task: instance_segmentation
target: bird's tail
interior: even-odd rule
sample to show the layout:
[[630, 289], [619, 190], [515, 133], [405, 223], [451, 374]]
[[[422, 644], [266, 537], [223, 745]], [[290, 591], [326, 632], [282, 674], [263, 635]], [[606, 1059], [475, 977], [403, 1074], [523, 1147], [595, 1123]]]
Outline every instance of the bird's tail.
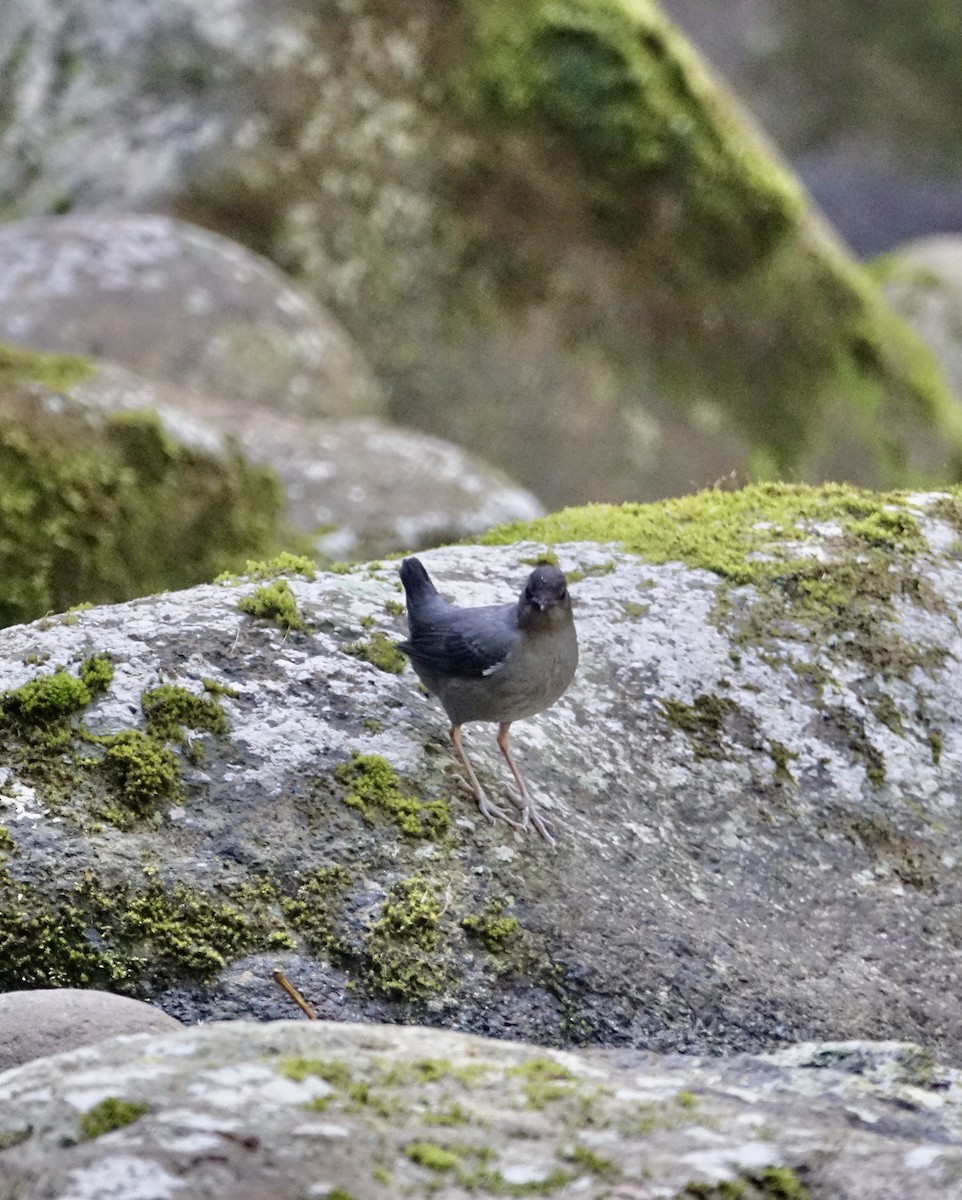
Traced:
[[400, 579], [405, 591], [409, 615], [416, 611], [419, 607], [432, 598], [438, 596], [437, 590], [420, 560], [414, 557], [402, 560], [399, 572]]

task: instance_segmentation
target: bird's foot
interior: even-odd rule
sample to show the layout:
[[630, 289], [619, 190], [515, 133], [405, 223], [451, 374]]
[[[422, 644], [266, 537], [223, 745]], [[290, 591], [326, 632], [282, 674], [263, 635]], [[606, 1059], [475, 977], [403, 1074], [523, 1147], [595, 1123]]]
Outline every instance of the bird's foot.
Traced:
[[481, 789], [476, 790], [470, 784], [462, 780], [461, 785], [462, 789], [475, 800], [481, 815], [493, 824], [500, 820], [515, 828], [522, 827], [512, 816], [509, 812], [493, 803]]
[[519, 828], [526, 829], [531, 826], [549, 846], [554, 846], [556, 842], [550, 831], [551, 827], [551, 822], [541, 814], [536, 804], [526, 790], [520, 792], [509, 786], [506, 790], [510, 800], [520, 811], [522, 816]]

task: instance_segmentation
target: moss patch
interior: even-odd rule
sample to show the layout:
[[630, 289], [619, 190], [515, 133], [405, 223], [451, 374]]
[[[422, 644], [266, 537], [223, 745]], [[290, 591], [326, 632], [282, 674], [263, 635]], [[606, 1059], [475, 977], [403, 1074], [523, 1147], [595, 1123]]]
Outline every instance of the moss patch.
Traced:
[[[0, 603], [0, 626], [29, 620], [83, 601], [105, 603], [199, 583], [257, 551], [273, 549], [282, 534], [282, 492], [273, 475], [236, 457], [217, 458], [177, 444], [168, 438], [155, 414], [127, 412], [95, 421], [78, 414], [52, 415], [2, 368], [9, 353], [0, 349], [0, 576], [5, 581]], [[35, 377], [41, 385], [51, 366], [39, 356]], [[26, 360], [18, 360], [17, 380], [28, 371]]]
[[92, 1140], [112, 1131], [128, 1126], [138, 1120], [149, 1111], [148, 1106], [139, 1102], [129, 1101], [110, 1096], [82, 1114], [80, 1121], [80, 1141]]
[[[844, 485], [807, 486], [764, 483], [733, 492], [712, 490], [656, 504], [592, 505], [568, 509], [535, 521], [499, 527], [482, 538], [483, 544], [509, 544], [525, 538], [548, 543], [586, 541], [614, 542], [656, 564], [674, 561], [715, 572], [725, 583], [714, 612], [718, 623], [729, 622], [735, 637], [760, 643], [776, 638], [810, 645], [815, 652], [858, 661], [883, 677], [904, 677], [912, 667], [933, 668], [945, 661], [944, 648], [911, 644], [899, 632], [893, 604], [901, 599], [936, 608], [938, 600], [918, 578], [915, 558], [929, 549], [905, 495], [873, 492]], [[752, 605], [736, 608], [729, 598], [742, 585], [752, 585], [757, 593]]]
[[282, 907], [290, 926], [303, 936], [312, 952], [338, 962], [350, 956], [350, 950], [338, 931], [338, 918], [342, 907], [344, 894], [353, 880], [348, 868], [335, 864], [312, 872], [299, 882], [293, 894], [282, 897]]
[[504, 914], [504, 902], [495, 899], [487, 907], [481, 915], [472, 914], [462, 919], [461, 925], [469, 934], [480, 939], [488, 951], [494, 953], [504, 950], [518, 935], [520, 926], [516, 917]]
[[351, 762], [339, 765], [335, 771], [335, 778], [348, 788], [342, 802], [358, 811], [368, 824], [376, 824], [379, 815], [388, 817], [406, 837], [440, 840], [448, 833], [451, 823], [450, 806], [443, 800], [420, 801], [415, 795], [403, 791], [400, 778], [383, 757], [354, 751]]
[[441, 907], [433, 884], [422, 875], [398, 881], [391, 889], [377, 919], [367, 927], [363, 939], [367, 962], [365, 977], [372, 990], [393, 998], [409, 1000], [421, 1000], [443, 989], [451, 980], [450, 966], [440, 949], [440, 927]]
[[95, 987], [132, 992], [145, 985], [163, 987], [182, 977], [210, 979], [229, 961], [251, 952], [292, 948], [292, 942], [278, 917], [272, 889], [239, 884], [213, 892], [197, 891], [181, 881], [166, 885], [148, 873], [141, 885], [127, 882], [103, 887], [90, 871], [75, 883], [58, 886], [45, 883], [46, 894], [11, 875], [9, 868], [0, 868], [0, 990], [58, 987]]
[[300, 576], [310, 581], [315, 580], [318, 566], [315, 561], [305, 556], [284, 551], [268, 560], [247, 560], [243, 569], [236, 572], [223, 572], [213, 582], [218, 583], [228, 583], [235, 584], [244, 580], [263, 581], [272, 580], [280, 576], [295, 577]]
[[754, 471], [771, 476], [799, 470], [810, 451], [831, 455], [822, 412], [841, 411], [882, 479], [891, 485], [912, 482], [906, 451], [922, 422], [936, 426], [953, 461], [943, 483], [957, 477], [962, 423], [931, 354], [884, 302], [873, 281], [811, 222], [797, 181], [776, 162], [653, 0], [532, 0], [521, 15], [510, 0], [463, 0], [451, 102], [480, 130], [483, 148], [462, 173], [457, 194], [465, 207], [475, 202], [468, 257], [457, 277], [477, 278], [479, 261], [489, 263], [482, 311], [539, 299], [551, 290], [552, 272], [540, 247], [514, 235], [515, 253], [504, 251], [504, 229], [490, 217], [491, 195], [509, 186], [534, 209], [544, 195], [568, 195], [580, 218], [577, 228], [618, 259], [620, 275], [638, 296], [658, 297], [628, 336], [609, 315], [576, 309], [572, 337], [602, 319], [606, 322], [605, 353], [637, 368], [638, 345], [681, 404], [706, 395], [757, 449]]
[[367, 639], [361, 639], [344, 647], [345, 652], [388, 673], [400, 674], [404, 671], [407, 660], [394, 642], [382, 631], [376, 631]]
[[226, 717], [218, 701], [208, 696], [197, 696], [178, 686], [164, 685], [143, 694], [142, 705], [147, 722], [147, 730], [133, 729], [107, 735], [92, 735], [83, 723], [80, 714], [113, 679], [113, 665], [104, 655], [93, 655], [80, 662], [77, 675], [63, 667], [0, 695], [0, 746], [18, 763], [26, 778], [44, 786], [45, 802], [56, 809], [60, 797], [70, 797], [78, 814], [77, 802], [100, 790], [93, 788], [88, 775], [97, 771], [108, 783], [111, 795], [99, 814], [121, 828], [128, 828], [137, 820], [153, 817], [164, 804], [180, 800], [180, 765], [171, 745], [178, 745], [195, 761], [203, 745], [190, 739], [187, 729], [223, 734], [227, 729]]
[[287, 580], [282, 578], [260, 587], [250, 595], [242, 598], [238, 601], [238, 610], [253, 617], [272, 621], [281, 629], [286, 632], [293, 630], [302, 631], [308, 627], [298, 609], [296, 599]]

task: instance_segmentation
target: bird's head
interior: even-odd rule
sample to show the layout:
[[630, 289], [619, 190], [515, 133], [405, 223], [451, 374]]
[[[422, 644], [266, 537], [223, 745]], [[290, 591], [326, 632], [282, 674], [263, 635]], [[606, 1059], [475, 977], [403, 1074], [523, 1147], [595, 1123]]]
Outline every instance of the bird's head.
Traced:
[[522, 629], [544, 629], [564, 623], [572, 618], [571, 601], [564, 573], [556, 567], [544, 565], [533, 570], [527, 580], [518, 605], [518, 621]]

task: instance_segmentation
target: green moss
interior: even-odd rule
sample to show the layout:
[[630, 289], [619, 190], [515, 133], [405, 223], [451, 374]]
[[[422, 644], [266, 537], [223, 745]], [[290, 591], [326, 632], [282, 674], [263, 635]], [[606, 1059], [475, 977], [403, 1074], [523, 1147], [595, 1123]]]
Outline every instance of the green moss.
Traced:
[[617, 1166], [610, 1160], [604, 1158], [583, 1145], [576, 1145], [564, 1152], [563, 1157], [565, 1161], [575, 1163], [601, 1178], [613, 1178], [619, 1174]]
[[372, 990], [393, 998], [409, 1000], [421, 1000], [443, 989], [450, 981], [450, 967], [440, 951], [440, 925], [441, 909], [434, 887], [422, 876], [417, 875], [393, 884], [377, 919], [370, 924], [364, 933], [363, 942], [367, 959], [365, 978]]
[[295, 577], [300, 576], [310, 581], [316, 578], [317, 562], [305, 556], [284, 551], [268, 560], [257, 561], [248, 559], [243, 569], [236, 572], [222, 572], [213, 582], [235, 584], [243, 580], [261, 581], [272, 580], [279, 576]]
[[13, 854], [17, 852], [17, 845], [5, 825], [0, 824], [0, 856], [9, 855]]
[[80, 1122], [80, 1140], [85, 1141], [94, 1139], [112, 1131], [125, 1127], [137, 1121], [149, 1111], [149, 1107], [143, 1103], [112, 1097], [108, 1097], [81, 1115]]
[[198, 696], [179, 686], [166, 684], [144, 692], [141, 698], [141, 706], [146, 717], [150, 733], [159, 740], [183, 742], [186, 728], [223, 735], [230, 729], [222, 705], [208, 696]]
[[36, 678], [18, 688], [0, 695], [0, 711], [21, 723], [35, 725], [48, 725], [62, 722], [71, 715], [80, 711], [92, 701], [91, 689], [86, 682], [61, 668], [53, 674]]
[[[133, 816], [142, 818], [153, 815], [162, 804], [180, 800], [179, 771], [177, 760], [173, 752], [153, 737], [138, 730], [129, 730], [101, 739], [104, 750], [101, 762], [104, 770], [119, 789], [122, 802]], [[123, 814], [113, 813], [116, 824], [126, 827], [127, 819]]]
[[531, 1058], [520, 1064], [507, 1070], [506, 1075], [520, 1077], [528, 1108], [543, 1110], [551, 1102], [575, 1095], [577, 1088], [577, 1078], [571, 1071], [549, 1058], [540, 1056]]
[[220, 894], [200, 892], [179, 881], [169, 885], [149, 876], [142, 887], [126, 882], [105, 888], [90, 872], [75, 883], [45, 884], [46, 895], [0, 867], [0, 990], [59, 987], [89, 987], [124, 991], [166, 986], [181, 978], [211, 979], [230, 961], [248, 953], [291, 946], [273, 911], [273, 893], [242, 885], [224, 889]]
[[238, 698], [242, 694], [239, 689], [223, 683], [217, 680], [207, 677], [201, 677], [201, 682], [205, 691], [213, 695], [226, 696], [230, 698]]
[[388, 816], [407, 837], [440, 840], [448, 833], [451, 822], [450, 808], [446, 801], [436, 800], [422, 802], [417, 797], [402, 790], [400, 778], [383, 757], [354, 751], [351, 762], [339, 765], [335, 771], [335, 778], [349, 789], [343, 799], [345, 804], [357, 810], [368, 824], [375, 824], [379, 813]]
[[433, 1171], [441, 1173], [447, 1172], [457, 1169], [461, 1164], [461, 1155], [432, 1143], [423, 1141], [408, 1144], [402, 1147], [402, 1152], [412, 1161]]
[[675, 1200], [812, 1200], [811, 1194], [794, 1171], [789, 1168], [770, 1166], [759, 1172], [748, 1172], [734, 1179], [713, 1184], [691, 1181]]
[[462, 919], [461, 925], [468, 933], [480, 939], [488, 951], [495, 952], [503, 950], [509, 942], [516, 938], [520, 928], [517, 918], [505, 915], [503, 901], [497, 900], [490, 903], [481, 915], [470, 915]]
[[91, 359], [71, 355], [48, 353], [0, 345], [0, 386], [39, 384], [53, 392], [63, 392], [85, 381], [95, 374], [95, 365]]
[[397, 644], [389, 639], [383, 631], [376, 631], [367, 640], [361, 639], [344, 647], [345, 652], [388, 673], [400, 674], [405, 670], [406, 658], [397, 648]]
[[4, 536], [0, 540], [0, 576], [5, 581], [0, 604], [0, 626], [33, 619], [83, 601], [111, 602], [202, 582], [253, 550], [271, 548], [281, 534], [282, 492], [273, 476], [237, 457], [215, 458], [171, 442], [155, 414], [130, 412], [96, 420], [73, 413], [54, 415], [44, 409], [43, 401], [0, 380], [0, 511]]
[[313, 1059], [299, 1056], [282, 1059], [278, 1068], [279, 1072], [288, 1078], [300, 1082], [309, 1076], [319, 1077], [339, 1090], [346, 1091], [353, 1083], [353, 1074], [349, 1065], [341, 1060]]
[[33, 1126], [26, 1126], [25, 1128], [9, 1130], [0, 1129], [0, 1153], [15, 1146], [22, 1144], [32, 1136], [33, 1132]]
[[405, 614], [405, 607], [403, 603], [394, 599], [390, 599], [385, 602], [384, 608], [386, 613], [391, 616], [399, 617]]
[[553, 551], [544, 551], [536, 555], [521, 558], [521, 563], [534, 567], [547, 565], [559, 567], [559, 560], [557, 554]]
[[260, 587], [253, 593], [240, 599], [237, 606], [240, 611], [253, 617], [271, 620], [281, 629], [287, 632], [293, 630], [304, 631], [307, 626], [297, 607], [297, 601], [286, 579], [276, 579], [271, 583]]
[[[479, 308], [493, 290], [501, 306], [539, 300], [553, 283], [540, 251], [521, 240], [514, 254], [504, 252], [503, 230], [486, 214], [484, 200], [505, 176], [506, 147], [511, 147], [511, 186], [534, 199], [544, 187], [562, 194], [573, 187], [592, 237], [610, 251], [639, 295], [658, 296], [643, 320], [646, 370], [654, 363], [662, 384], [685, 406], [692, 395], [708, 396], [758, 449], [757, 469], [784, 475], [797, 470], [814, 454], [832, 461], [831, 426], [822, 413], [843, 411], [856, 439], [889, 484], [913, 482], [906, 454], [920, 423], [936, 427], [953, 462], [943, 482], [957, 475], [962, 422], [931, 353], [885, 303], [873, 281], [810, 220], [799, 184], [770, 154], [653, 0], [531, 0], [521, 16], [511, 0], [463, 0], [464, 28], [455, 35], [463, 49], [451, 88], [453, 104], [482, 132], [482, 148], [459, 182], [459, 197], [479, 197], [472, 221], [471, 257], [458, 277], [475, 278], [478, 261], [492, 260]], [[623, 347], [620, 360], [639, 370], [638, 355]]]
[[669, 723], [689, 736], [692, 742], [696, 759], [724, 759], [729, 756], [722, 743], [726, 720], [737, 711], [737, 706], [726, 698], [705, 694], [695, 696], [694, 702], [690, 705], [676, 699], [658, 699], [657, 703]]
[[335, 864], [309, 873], [298, 885], [293, 895], [284, 896], [281, 901], [284, 914], [292, 928], [303, 935], [311, 951], [340, 962], [349, 952], [343, 940], [336, 932], [338, 920], [343, 906], [343, 896], [352, 881], [351, 873], [342, 866]]
[[[884, 677], [904, 677], [914, 666], [929, 670], [945, 661], [944, 647], [911, 644], [899, 633], [894, 602], [907, 600], [934, 608], [939, 602], [919, 579], [915, 559], [929, 550], [906, 498], [896, 493], [874, 493], [840, 484], [817, 487], [764, 483], [734, 492], [708, 491], [651, 505], [586, 505], [530, 522], [499, 527], [481, 539], [487, 544], [508, 544], [525, 538], [549, 543], [587, 540], [616, 543], [654, 563], [676, 561], [714, 572], [724, 582], [713, 617], [720, 624], [727, 622], [736, 638], [762, 643], [773, 637], [811, 644], [818, 653], [855, 660]], [[745, 585], [756, 588], [753, 604], [736, 609], [727, 602], [730, 590]], [[804, 552], [815, 536], [823, 546], [827, 559]], [[797, 663], [800, 674], [813, 665], [807, 660]]]

